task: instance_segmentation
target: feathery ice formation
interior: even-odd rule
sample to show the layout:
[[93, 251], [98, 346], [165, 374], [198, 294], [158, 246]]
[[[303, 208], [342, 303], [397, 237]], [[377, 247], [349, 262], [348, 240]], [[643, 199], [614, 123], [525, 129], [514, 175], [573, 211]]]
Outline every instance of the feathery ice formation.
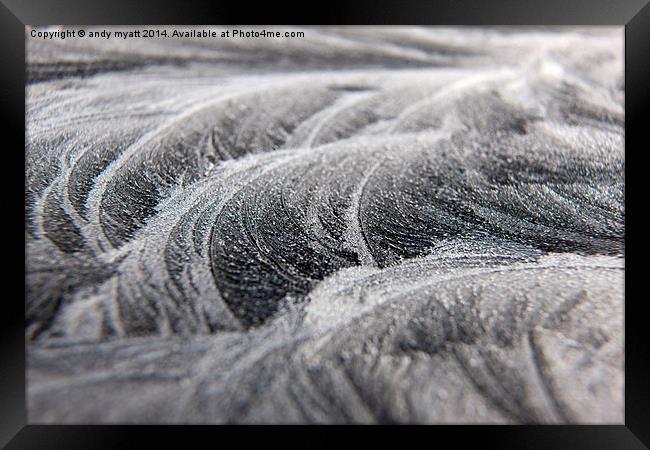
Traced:
[[26, 247], [29, 422], [276, 423], [622, 423], [623, 411], [624, 137], [622, 31], [603, 28], [535, 29], [305, 28], [305, 38], [266, 40], [27, 40]]

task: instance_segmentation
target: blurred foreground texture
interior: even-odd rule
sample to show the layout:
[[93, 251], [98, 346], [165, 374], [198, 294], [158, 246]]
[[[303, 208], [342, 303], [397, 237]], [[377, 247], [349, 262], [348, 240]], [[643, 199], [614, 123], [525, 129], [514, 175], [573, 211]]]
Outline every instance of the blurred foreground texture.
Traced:
[[45, 40], [27, 37], [26, 247], [28, 406], [30, 423], [623, 423], [624, 131], [623, 28], [475, 28], [345, 27], [278, 30], [305, 32], [304, 38], [89, 39]]

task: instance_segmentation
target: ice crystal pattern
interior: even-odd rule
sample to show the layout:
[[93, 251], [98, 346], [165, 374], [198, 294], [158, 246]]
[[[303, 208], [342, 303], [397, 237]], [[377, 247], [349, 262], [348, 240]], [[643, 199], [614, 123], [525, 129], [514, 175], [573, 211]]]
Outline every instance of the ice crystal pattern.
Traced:
[[441, 29], [389, 28], [307, 28], [303, 39], [224, 39], [28, 41], [26, 176], [26, 307], [28, 350], [28, 408], [32, 422], [353, 423], [621, 423], [623, 404], [624, 113], [623, 106], [622, 31], [607, 29]]

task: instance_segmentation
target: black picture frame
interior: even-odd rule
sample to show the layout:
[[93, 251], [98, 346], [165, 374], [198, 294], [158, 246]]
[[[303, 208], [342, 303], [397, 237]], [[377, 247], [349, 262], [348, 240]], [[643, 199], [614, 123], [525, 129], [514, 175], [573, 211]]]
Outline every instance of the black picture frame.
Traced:
[[[646, 0], [523, 0], [489, 1], [455, 0], [433, 1], [330, 1], [317, 5], [305, 5], [301, 12], [298, 5], [281, 5], [276, 2], [257, 5], [202, 1], [141, 0], [137, 2], [86, 0], [2, 0], [0, 7], [0, 42], [3, 47], [0, 63], [2, 108], [6, 128], [4, 162], [9, 168], [2, 175], [5, 235], [2, 244], [7, 264], [5, 274], [0, 346], [0, 444], [9, 448], [115, 448], [144, 446], [148, 449], [177, 444], [187, 448], [187, 439], [201, 438], [214, 445], [223, 445], [224, 427], [104, 426], [60, 426], [28, 425], [25, 400], [24, 309], [18, 298], [24, 291], [24, 247], [18, 238], [24, 218], [24, 155], [17, 151], [24, 136], [25, 25], [65, 24], [76, 25], [103, 24], [214, 24], [235, 23], [324, 24], [483, 25], [612, 25], [625, 27], [625, 139], [626, 227], [625, 314], [625, 424], [606, 426], [475, 426], [393, 427], [291, 427], [290, 432], [303, 436], [299, 442], [339, 443], [341, 439], [330, 437], [333, 429], [347, 434], [368, 431], [375, 437], [389, 437], [401, 443], [416, 434], [438, 441], [447, 438], [457, 446], [469, 441], [497, 448], [635, 449], [650, 446], [650, 410], [649, 361], [645, 338], [647, 334], [644, 298], [634, 294], [642, 282], [643, 260], [642, 189], [647, 126], [643, 119], [650, 103], [650, 6]], [[288, 432], [287, 427], [258, 427], [253, 434], [245, 427], [233, 427], [228, 432], [237, 434], [240, 445], [251, 438], [259, 438], [259, 430], [274, 435]]]

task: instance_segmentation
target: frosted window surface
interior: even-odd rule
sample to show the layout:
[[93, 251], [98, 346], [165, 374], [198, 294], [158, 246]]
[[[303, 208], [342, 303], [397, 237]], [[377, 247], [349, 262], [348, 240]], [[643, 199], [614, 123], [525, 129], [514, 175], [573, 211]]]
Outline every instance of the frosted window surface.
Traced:
[[624, 131], [623, 28], [518, 28], [310, 27], [266, 30], [305, 32], [302, 38], [27, 39], [26, 246], [28, 411], [31, 422], [78, 423], [623, 423]]

